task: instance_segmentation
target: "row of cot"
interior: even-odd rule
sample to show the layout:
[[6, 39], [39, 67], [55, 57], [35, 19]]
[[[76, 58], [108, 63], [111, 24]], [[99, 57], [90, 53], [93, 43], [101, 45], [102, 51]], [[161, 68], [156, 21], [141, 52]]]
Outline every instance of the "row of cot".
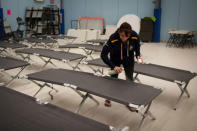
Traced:
[[[46, 86], [54, 90], [54, 87], [49, 84], [55, 84], [60, 85], [63, 87], [68, 87], [74, 90], [78, 94], [82, 97], [82, 100], [78, 107], [75, 111], [78, 113], [88, 97], [98, 104], [100, 103], [91, 95], [97, 96], [114, 101], [127, 106], [137, 108], [136, 113], [142, 114], [142, 119], [139, 125], [138, 130], [140, 130], [144, 121], [147, 116], [151, 116], [152, 119], [156, 119], [155, 118], [150, 111], [150, 107], [152, 102], [163, 90], [139, 83], [124, 81], [126, 80], [116, 80], [112, 78], [108, 77], [98, 76], [90, 73], [86, 73], [78, 71], [74, 71], [63, 69], [50, 69], [39, 72], [30, 74], [22, 77], [31, 81], [41, 88], [35, 93], [34, 97]], [[28, 58], [28, 60], [30, 59], [29, 55], [35, 55], [40, 57], [45, 63], [44, 67], [47, 63], [52, 63], [51, 59], [60, 60], [69, 63], [74, 70], [76, 69], [80, 70], [79, 65], [84, 63], [89, 65], [93, 71], [102, 73], [104, 72], [98, 69], [95, 69], [91, 66], [106, 68], [107, 66], [103, 63], [101, 59], [94, 59], [87, 61], [87, 57], [90, 56], [94, 52], [100, 52], [102, 49], [102, 45], [78, 44], [68, 44], [61, 46], [58, 48], [65, 48], [69, 49], [73, 48], [77, 48], [81, 49], [85, 51], [86, 55], [82, 55], [73, 53], [60, 51], [55, 51], [50, 49], [30, 48], [19, 49], [15, 50], [16, 53], [21, 55], [24, 59]], [[136, 63], [135, 68], [135, 72], [136, 74], [135, 79], [139, 81], [137, 76], [140, 74], [149, 76], [165, 80], [176, 83], [180, 89], [181, 93], [174, 108], [176, 110], [176, 106], [180, 101], [184, 93], [189, 97], [190, 96], [187, 90], [187, 87], [191, 79], [193, 79], [197, 74], [182, 70], [178, 69], [172, 68], [151, 64], [140, 64], [142, 65]], [[17, 78], [24, 68], [30, 64], [25, 61], [19, 60], [12, 58], [5, 57], [1, 57], [0, 70], [4, 71], [16, 68], [21, 68], [20, 72], [15, 75], [6, 85], [8, 85], [13, 79]], [[71, 61], [78, 60], [75, 66], [71, 65]], [[22, 54], [28, 54], [25, 58]], [[49, 93], [52, 99], [54, 97]], [[44, 58], [48, 58], [47, 62]], [[43, 81], [43, 84], [38, 83]], [[80, 93], [85, 91], [85, 94]], [[142, 112], [145, 107], [146, 110]], [[3, 48], [0, 44], [0, 48]], [[119, 88], [121, 85], [121, 89]]]

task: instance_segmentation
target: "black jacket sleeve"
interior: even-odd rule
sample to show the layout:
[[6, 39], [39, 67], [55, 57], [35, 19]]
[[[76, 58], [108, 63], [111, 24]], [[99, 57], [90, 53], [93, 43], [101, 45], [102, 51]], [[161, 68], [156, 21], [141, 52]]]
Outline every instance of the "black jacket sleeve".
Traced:
[[111, 39], [110, 38], [104, 46], [101, 53], [101, 57], [104, 63], [108, 65], [110, 68], [114, 69], [115, 65], [112, 61], [111, 62], [108, 56], [109, 53], [112, 45], [111, 43]]
[[136, 59], [139, 55], [140, 57], [140, 39], [138, 35], [137, 34], [137, 39], [135, 43], [135, 50], [134, 50], [136, 55]]

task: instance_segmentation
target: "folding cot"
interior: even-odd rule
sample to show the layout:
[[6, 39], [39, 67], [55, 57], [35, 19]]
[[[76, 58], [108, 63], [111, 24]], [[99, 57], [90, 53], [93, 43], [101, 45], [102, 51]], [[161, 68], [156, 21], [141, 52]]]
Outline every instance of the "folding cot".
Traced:
[[29, 37], [31, 38], [26, 38], [24, 39], [31, 43], [31, 47], [39, 46], [40, 45], [46, 47], [44, 48], [50, 47], [54, 47], [57, 42], [56, 40], [49, 38], [45, 37], [47, 38], [43, 37], [39, 38], [38, 36], [38, 38], [34, 37]]
[[127, 131], [126, 128], [122, 129], [117, 129], [111, 126], [106, 125], [95, 121], [84, 117], [79, 115], [47, 103], [48, 102], [42, 102], [39, 100], [34, 98], [18, 92], [5, 87], [0, 86], [0, 101], [1, 105], [0, 112], [0, 117], [2, 120], [0, 123], [0, 130], [5, 131], [19, 130], [22, 131], [77, 131]]
[[87, 40], [87, 42], [94, 43], [92, 44], [98, 43], [102, 45], [104, 45], [107, 41], [109, 39], [94, 39], [90, 40]]
[[[186, 94], [189, 99], [190, 95], [187, 89], [187, 87], [189, 83], [193, 78], [197, 76], [197, 74], [192, 72], [179, 69], [168, 67], [163, 66], [159, 65], [151, 64], [137, 64], [136, 62], [135, 66], [134, 71], [136, 74], [134, 78], [140, 82], [138, 75], [144, 75], [160, 79], [175, 83], [177, 84], [181, 92], [181, 93], [174, 107], [175, 111], [177, 107], [177, 106], [180, 102], [181, 98], [182, 98], [184, 93]], [[86, 64], [101, 67], [108, 67], [100, 58], [98, 59], [97, 59], [85, 62]], [[95, 69], [92, 67], [90, 68], [94, 70], [92, 71], [103, 73], [103, 69]]]
[[[36, 93], [34, 96], [38, 94], [45, 85], [47, 86], [50, 84], [55, 84], [60, 85], [65, 87], [69, 87], [74, 90], [83, 98], [76, 111], [77, 112], [81, 111], [80, 110], [87, 98], [91, 98], [93, 100], [98, 104], [99, 104], [93, 97], [92, 95], [94, 95], [107, 99], [111, 100], [130, 107], [134, 107], [136, 108], [138, 113], [143, 115], [142, 116], [142, 120], [141, 120], [139, 125], [138, 130], [139, 131], [142, 126], [143, 123], [146, 116], [150, 116], [152, 119], [156, 119], [155, 118], [149, 110], [152, 102], [162, 91], [159, 89], [154, 88], [151, 86], [144, 85], [139, 83], [134, 83], [134, 82], [117, 79], [115, 79], [108, 77], [102, 77], [89, 73], [74, 71], [63, 69], [51, 69], [39, 72], [30, 74], [24, 77], [30, 80], [39, 86], [40, 88]], [[42, 85], [37, 83], [39, 82], [44, 82], [44, 84]], [[84, 95], [79, 91], [85, 92], [86, 94]], [[142, 113], [142, 109], [147, 109], [143, 112]]]
[[[75, 69], [79, 69], [80, 71], [80, 68], [78, 66], [83, 59], [87, 57], [79, 54], [71, 53], [60, 51], [56, 51], [47, 49], [37, 48], [28, 48], [26, 49], [22, 49], [16, 50], [16, 53], [24, 54], [28, 54], [27, 55], [26, 57], [23, 56], [24, 59], [28, 58], [30, 61], [30, 55], [38, 56], [39, 58], [45, 62], [46, 63], [42, 66], [44, 67], [48, 64], [50, 63], [55, 66], [55, 65], [52, 61], [52, 59], [58, 60], [66, 63], [70, 66], [75, 70]], [[76, 61], [74, 60], [79, 60], [75, 66], [71, 65], [70, 62], [72, 61]], [[46, 60], [42, 57], [48, 58], [48, 60]]]
[[15, 42], [15, 43], [4, 42], [0, 42], [0, 54], [4, 52], [6, 53], [10, 53], [7, 51], [10, 49], [15, 50], [16, 49], [29, 47], [27, 45], [21, 44]]
[[48, 36], [54, 39], [76, 39], [77, 37], [70, 36], [62, 35], [50, 35]]
[[20, 60], [8, 57], [0, 57], [0, 73], [3, 72], [1, 73], [6, 73], [5, 71], [13, 69], [20, 68], [20, 70], [15, 76], [11, 76], [12, 78], [11, 80], [6, 83], [6, 85], [8, 85], [15, 79], [16, 79], [25, 68], [25, 67], [29, 65], [29, 63], [25, 61]]
[[68, 49], [68, 53], [70, 49], [75, 48], [83, 49], [83, 50], [86, 54], [86, 55], [91, 57], [93, 60], [93, 57], [91, 56], [93, 52], [101, 52], [103, 47], [102, 45], [94, 45], [85, 43], [83, 44], [76, 44], [78, 43], [74, 44], [75, 43], [71, 44], [68, 44], [60, 46], [58, 47], [61, 48], [67, 48]]

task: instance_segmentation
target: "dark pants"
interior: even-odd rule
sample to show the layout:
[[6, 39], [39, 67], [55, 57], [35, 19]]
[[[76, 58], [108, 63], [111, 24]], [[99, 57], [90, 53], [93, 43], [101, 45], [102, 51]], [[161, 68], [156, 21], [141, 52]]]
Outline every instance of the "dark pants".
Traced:
[[[130, 80], [133, 81], [133, 77], [134, 67], [134, 60], [130, 59], [126, 59], [128, 60], [124, 60], [122, 63], [125, 73], [126, 77], [126, 80]], [[111, 75], [111, 77], [116, 78], [118, 78], [118, 74], [114, 74], [116, 75]], [[122, 64], [116, 64], [116, 66], [120, 66]]]

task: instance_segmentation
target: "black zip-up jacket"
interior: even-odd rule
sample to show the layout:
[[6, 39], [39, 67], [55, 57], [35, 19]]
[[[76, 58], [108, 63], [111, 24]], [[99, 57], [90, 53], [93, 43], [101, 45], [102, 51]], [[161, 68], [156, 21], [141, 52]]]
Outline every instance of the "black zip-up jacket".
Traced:
[[[117, 31], [113, 34], [112, 34], [107, 42], [104, 46], [101, 53], [101, 57], [105, 64], [106, 63], [110, 68], [114, 69], [115, 66], [122, 64], [123, 61], [127, 59], [127, 60], [131, 60], [134, 61], [134, 51], [136, 56], [140, 56], [140, 41], [139, 37], [135, 31], [132, 31], [130, 36], [126, 43], [123, 43], [120, 38], [119, 33]], [[108, 56], [109, 52], [110, 54], [110, 59]]]

